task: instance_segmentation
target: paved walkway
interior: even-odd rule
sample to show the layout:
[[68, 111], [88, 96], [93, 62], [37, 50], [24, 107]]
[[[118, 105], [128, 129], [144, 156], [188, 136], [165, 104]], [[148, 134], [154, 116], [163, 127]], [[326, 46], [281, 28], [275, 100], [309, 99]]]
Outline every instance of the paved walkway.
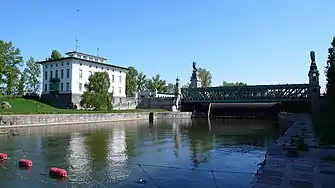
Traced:
[[[318, 142], [315, 138], [311, 122], [308, 115], [300, 114], [302, 115], [297, 115], [298, 120], [288, 129], [284, 135], [277, 140], [277, 143], [269, 148], [266, 157], [266, 164], [262, 167], [259, 170], [255, 177], [255, 179], [252, 183], [253, 187], [258, 188], [335, 188], [335, 162], [324, 161], [320, 159], [327, 155], [331, 154], [335, 155], [335, 149], [328, 149], [318, 148]], [[291, 137], [304, 132], [304, 142], [310, 146], [309, 151], [303, 152], [299, 152], [299, 157], [292, 157], [290, 158], [286, 156], [287, 150], [283, 150], [284, 147], [289, 147]]]

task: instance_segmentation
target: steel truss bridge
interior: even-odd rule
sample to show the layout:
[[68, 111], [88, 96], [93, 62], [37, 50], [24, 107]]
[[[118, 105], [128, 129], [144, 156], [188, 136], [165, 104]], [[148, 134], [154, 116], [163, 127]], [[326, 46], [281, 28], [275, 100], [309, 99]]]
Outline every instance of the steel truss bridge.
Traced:
[[311, 97], [309, 96], [309, 92], [310, 84], [287, 84], [285, 85], [265, 85], [243, 86], [237, 86], [215, 87], [191, 88], [181, 88], [181, 102], [184, 103], [249, 103], [272, 102], [294, 102], [311, 101]]

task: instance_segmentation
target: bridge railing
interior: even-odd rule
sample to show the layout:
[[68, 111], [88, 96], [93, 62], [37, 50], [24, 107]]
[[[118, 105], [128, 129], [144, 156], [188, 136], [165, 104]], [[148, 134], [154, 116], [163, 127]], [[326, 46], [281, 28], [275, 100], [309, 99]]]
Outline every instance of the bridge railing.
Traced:
[[190, 88], [181, 88], [182, 97], [182, 101], [185, 102], [189, 101], [192, 102], [231, 102], [254, 101], [288, 101], [299, 100], [297, 101], [306, 100], [310, 100], [309, 93], [309, 84], [289, 84], [285, 85], [270, 85], [248, 86], [240, 86], [218, 87]]

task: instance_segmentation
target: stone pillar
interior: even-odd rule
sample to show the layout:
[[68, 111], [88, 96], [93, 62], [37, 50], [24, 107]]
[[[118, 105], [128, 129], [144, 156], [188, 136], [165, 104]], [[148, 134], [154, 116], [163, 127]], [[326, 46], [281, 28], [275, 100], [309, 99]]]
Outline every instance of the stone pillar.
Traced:
[[175, 89], [174, 104], [173, 105], [176, 111], [179, 111], [180, 110], [179, 106], [181, 95], [181, 90], [179, 82], [179, 78], [177, 76], [176, 80]]
[[313, 114], [318, 107], [318, 103], [320, 95], [319, 77], [319, 73], [315, 60], [315, 53], [316, 52], [312, 51], [310, 53], [311, 62], [309, 72], [308, 74], [309, 78], [309, 97], [313, 98], [312, 99], [312, 112]]
[[198, 76], [198, 71], [196, 67], [196, 62], [193, 62], [193, 70], [191, 78], [190, 82], [191, 80], [190, 86], [191, 88], [195, 88], [202, 87], [201, 84], [201, 80]]

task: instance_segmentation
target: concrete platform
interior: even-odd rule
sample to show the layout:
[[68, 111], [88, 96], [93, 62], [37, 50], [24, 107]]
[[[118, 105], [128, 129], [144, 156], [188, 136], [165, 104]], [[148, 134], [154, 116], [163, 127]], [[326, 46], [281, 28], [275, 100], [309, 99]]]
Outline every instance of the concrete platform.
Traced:
[[[251, 187], [258, 188], [335, 188], [335, 162], [324, 161], [320, 159], [329, 154], [335, 154], [335, 149], [313, 148], [318, 146], [318, 142], [314, 136], [313, 129], [308, 115], [297, 115], [297, 121], [288, 129], [284, 135], [277, 140], [277, 143], [272, 145], [267, 152], [266, 160], [266, 164], [258, 170]], [[289, 144], [292, 136], [303, 133], [307, 136], [304, 137], [305, 144], [306, 142], [310, 148], [309, 151], [304, 152], [295, 158], [290, 158], [286, 156], [286, 150], [282, 149]]]

